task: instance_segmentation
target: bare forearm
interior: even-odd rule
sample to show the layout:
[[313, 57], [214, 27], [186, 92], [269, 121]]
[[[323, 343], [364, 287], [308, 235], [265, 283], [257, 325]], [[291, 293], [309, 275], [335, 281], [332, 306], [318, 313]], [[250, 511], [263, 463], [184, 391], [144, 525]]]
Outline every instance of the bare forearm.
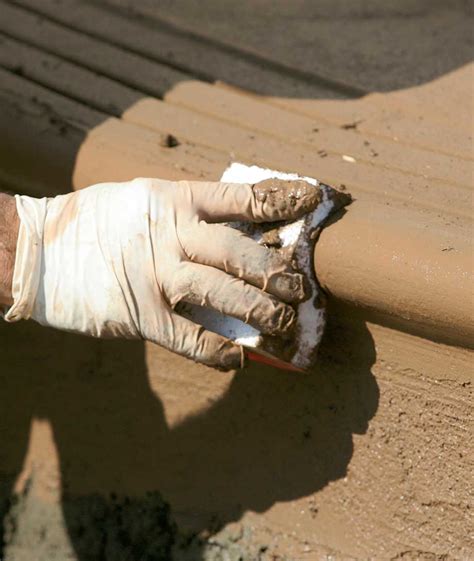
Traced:
[[14, 197], [0, 192], [0, 305], [9, 305], [13, 303], [12, 298], [12, 283], [16, 249], [19, 226], [19, 218], [17, 214], [15, 201]]

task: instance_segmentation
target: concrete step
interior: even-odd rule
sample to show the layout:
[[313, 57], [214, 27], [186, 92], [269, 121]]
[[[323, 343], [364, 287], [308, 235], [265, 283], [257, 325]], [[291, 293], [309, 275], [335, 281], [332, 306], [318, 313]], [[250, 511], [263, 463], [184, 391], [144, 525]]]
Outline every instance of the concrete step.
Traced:
[[179, 145], [171, 147], [167, 134], [140, 127], [102, 113], [0, 68], [1, 87], [0, 92], [0, 121], [2, 133], [0, 144], [0, 179], [3, 184], [31, 195], [54, 195], [103, 181], [131, 179], [138, 176], [161, 176], [176, 179], [187, 177], [198, 179], [203, 176], [200, 170], [208, 165], [210, 173], [219, 176], [223, 167], [221, 163], [221, 154], [208, 148], [204, 149], [182, 141]]
[[[22, 117], [23, 135], [19, 135], [20, 127], [10, 125], [11, 139], [5, 146], [25, 151], [25, 158], [5, 158], [6, 162], [23, 162], [34, 153], [44, 154], [34, 168], [5, 163], [2, 167], [9, 175], [29, 173], [28, 180], [34, 182], [35, 177], [51, 177], [50, 162], [57, 162], [57, 153], [51, 151], [43, 133], [46, 116], [42, 112], [38, 124], [29, 121], [30, 106], [53, 107], [58, 123], [78, 123], [82, 117], [83, 135], [65, 138], [47, 121], [48, 134], [61, 145], [67, 165], [51, 179], [50, 191], [65, 189], [70, 183], [77, 189], [100, 181], [125, 180], [139, 175], [160, 176], [175, 179], [197, 178], [218, 179], [231, 157], [319, 176], [323, 167], [307, 165], [300, 157], [305, 154], [302, 148], [264, 134], [251, 139], [247, 130], [156, 100], [140, 103], [121, 119], [108, 117], [14, 75], [3, 73], [13, 93], [3, 106], [3, 111], [22, 100]], [[319, 243], [316, 257], [319, 277], [326, 290], [340, 299], [368, 309], [400, 327], [446, 342], [470, 346], [474, 335], [469, 308], [465, 304], [471, 293], [471, 245], [468, 222], [458, 221], [445, 225], [446, 215], [434, 215], [415, 205], [404, 207], [386, 204], [390, 199], [377, 197], [375, 192], [369, 192], [354, 204], [346, 217], [323, 234]], [[385, 168], [366, 167], [378, 175], [378, 182], [389, 181], [390, 174]], [[180, 145], [173, 147], [165, 146], [168, 133], [175, 135]], [[349, 190], [353, 180], [348, 178]]]
[[[52, 195], [103, 181], [124, 180], [139, 176], [216, 180], [232, 158], [307, 173], [344, 187], [358, 197], [345, 215], [322, 232], [315, 256], [319, 280], [330, 294], [328, 329], [315, 371], [301, 377], [261, 366], [219, 375], [151, 344], [127, 341], [99, 341], [43, 328], [30, 322], [0, 326], [2, 345], [0, 423], [3, 451], [0, 478], [4, 496], [14, 489], [21, 499], [10, 515], [17, 528], [5, 556], [32, 558], [30, 535], [45, 537], [33, 546], [38, 558], [65, 557], [107, 541], [88, 537], [96, 528], [98, 498], [117, 493], [139, 503], [148, 544], [157, 520], [146, 511], [148, 491], [160, 490], [181, 530], [206, 536], [214, 532], [216, 521], [223, 526], [238, 521], [243, 534], [273, 557], [362, 559], [469, 558], [473, 547], [467, 528], [472, 467], [472, 350], [472, 299], [471, 149], [467, 104], [469, 68], [416, 89], [341, 100], [341, 88], [275, 64], [262, 68], [262, 61], [278, 57], [233, 39], [230, 45], [188, 30], [170, 17], [175, 3], [137, 2], [135, 12], [150, 6], [159, 17], [126, 13], [128, 0], [90, 1], [0, 0], [0, 185], [37, 196]], [[127, 523], [116, 534], [136, 546]], [[83, 508], [76, 517], [68, 498], [76, 496]], [[240, 85], [258, 91], [259, 80], [265, 97], [234, 87]], [[233, 84], [210, 83], [221, 74]], [[244, 552], [239, 537], [231, 551]], [[77, 527], [86, 528], [85, 539], [78, 537]]]
[[63, 25], [101, 41], [121, 48], [144, 57], [149, 60], [162, 64], [204, 80], [213, 81], [216, 75], [229, 82], [258, 91], [258, 82], [254, 81], [257, 73], [261, 83], [278, 91], [287, 91], [300, 96], [319, 96], [344, 97], [362, 93], [354, 88], [341, 86], [342, 92], [338, 92], [333, 83], [328, 83], [306, 73], [292, 72], [288, 73], [289, 69], [277, 64], [272, 65], [255, 57], [242, 56], [240, 52], [227, 48], [220, 48], [213, 42], [206, 41], [187, 33], [181, 33], [176, 28], [157, 22], [150, 24], [145, 20], [138, 20], [129, 14], [117, 13], [98, 3], [75, 2], [74, 0], [62, 0], [60, 6], [53, 0], [16, 0], [15, 4]]
[[2, 15], [0, 21], [0, 31], [28, 45], [39, 47], [48, 53], [78, 64], [85, 68], [113, 79], [117, 82], [151, 95], [160, 96], [176, 82], [189, 78], [189, 74], [130, 51], [106, 40], [101, 37], [97, 38], [81, 31], [76, 31], [69, 26], [62, 25], [16, 5], [0, 0], [0, 7]]

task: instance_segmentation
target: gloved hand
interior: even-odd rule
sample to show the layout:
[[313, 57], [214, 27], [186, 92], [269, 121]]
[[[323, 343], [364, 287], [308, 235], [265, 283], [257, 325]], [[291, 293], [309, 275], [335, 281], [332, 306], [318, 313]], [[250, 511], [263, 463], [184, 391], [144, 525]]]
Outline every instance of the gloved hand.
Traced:
[[16, 196], [20, 225], [13, 281], [13, 304], [4, 317], [8, 322], [31, 317], [43, 325], [99, 337], [142, 338], [200, 362], [226, 369], [240, 367], [243, 362], [243, 351], [239, 346], [177, 314], [173, 308], [181, 301], [204, 305], [246, 321], [264, 333], [286, 336], [291, 332], [295, 317], [294, 309], [287, 304], [304, 298], [303, 279], [276, 252], [258, 244], [237, 230], [217, 223], [227, 221], [271, 221], [296, 218], [315, 208], [318, 202], [318, 192], [303, 181], [266, 180], [256, 185], [157, 180], [140, 178], [129, 182], [100, 184], [80, 191], [48, 199], [36, 199], [24, 196]]

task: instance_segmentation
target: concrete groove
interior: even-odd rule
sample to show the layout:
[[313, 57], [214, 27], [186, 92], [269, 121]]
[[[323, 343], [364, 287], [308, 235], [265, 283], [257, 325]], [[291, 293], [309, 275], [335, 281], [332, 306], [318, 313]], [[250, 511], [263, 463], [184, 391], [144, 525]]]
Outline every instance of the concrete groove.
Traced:
[[[130, 178], [141, 175], [177, 177], [178, 172], [198, 179], [200, 173], [192, 170], [204, 165], [212, 169], [216, 168], [213, 150], [204, 150], [183, 142], [174, 149], [165, 148], [165, 137], [158, 132], [144, 129], [94, 110], [10, 72], [0, 69], [2, 84], [0, 91], [0, 119], [2, 126], [3, 141], [0, 145], [0, 156], [2, 163], [2, 171], [10, 186], [14, 185], [13, 177], [17, 176], [19, 185], [25, 187], [25, 192], [33, 195], [46, 194], [51, 195], [70, 190], [74, 183], [83, 186], [96, 182], [113, 179], [114, 160], [121, 150], [126, 152], [130, 167]], [[111, 164], [108, 172], [102, 165], [89, 169], [82, 169], [78, 162], [88, 152], [82, 144], [87, 134], [87, 146], [102, 154], [103, 161]], [[105, 175], [99, 178], [102, 169]], [[25, 161], [29, 162], [28, 166], [23, 165]]]
[[[46, 86], [39, 81], [31, 79], [17, 72], [5, 67], [0, 62], [0, 72], [5, 71], [4, 79], [8, 73], [12, 77], [18, 77], [24, 80], [23, 84], [28, 84], [28, 86], [39, 87], [45, 92], [52, 95], [51, 101], [44, 101], [33, 95], [32, 102], [38, 106], [50, 112], [53, 120], [55, 115], [66, 124], [76, 128], [85, 134], [92, 127], [92, 123], [97, 124], [100, 120], [99, 114], [104, 121], [110, 115], [107, 113], [103, 112], [98, 109], [71, 96], [65, 96], [62, 91]], [[61, 99], [71, 104], [74, 108], [74, 117], [64, 117], [61, 110], [57, 111], [56, 109], [58, 102]], [[10, 80], [6, 79], [1, 91], [0, 96], [5, 100], [5, 94], [10, 92], [9, 87]], [[80, 106], [83, 111], [79, 119], [76, 118], [76, 113]], [[94, 115], [94, 117], [86, 117], [83, 121], [83, 116], [87, 115], [87, 111], [91, 111], [90, 115]]]
[[18, 0], [2, 0], [16, 7], [22, 8], [34, 15], [40, 16], [54, 23], [72, 31], [88, 36], [93, 39], [100, 41], [118, 49], [121, 49], [154, 63], [163, 65], [173, 70], [188, 74], [193, 77], [208, 81], [212, 80], [212, 76], [175, 63], [167, 59], [164, 59], [155, 55], [151, 55], [140, 50], [135, 50], [132, 46], [128, 45], [124, 46], [121, 42], [83, 28], [72, 24], [62, 18], [55, 16], [55, 10], [43, 10], [45, 4], [33, 5], [33, 2]]
[[[345, 96], [350, 97], [356, 97], [364, 95], [368, 92], [361, 88], [335, 80], [325, 76], [295, 68], [257, 53], [237, 47], [233, 45], [193, 31], [185, 28], [154, 14], [149, 14], [147, 18], [134, 9], [126, 11], [111, 0], [106, 0], [105, 4], [111, 7], [114, 11], [123, 16], [132, 14], [137, 20], [144, 25], [157, 24], [175, 35], [191, 38], [198, 43], [205, 44], [214, 49], [225, 51], [237, 57], [248, 60], [263, 68], [271, 68], [285, 75], [302, 80], [310, 84], [316, 84]], [[96, 0], [87, 0], [87, 3], [100, 7], [104, 7]]]
[[[407, 128], [408, 135], [401, 134], [397, 138], [394, 131], [389, 133], [380, 130], [379, 122], [372, 123], [368, 120], [359, 117], [357, 110], [342, 112], [339, 106], [340, 115], [333, 111], [326, 112], [328, 102], [332, 104], [332, 100], [317, 100], [317, 107], [313, 104], [309, 105], [308, 100], [294, 100], [286, 98], [263, 96], [239, 88], [221, 81], [217, 81], [212, 85], [217, 89], [238, 95], [243, 99], [248, 98], [265, 104], [276, 109], [283, 110], [296, 118], [315, 119], [324, 126], [340, 128], [359, 121], [357, 129], [367, 136], [398, 144], [403, 137], [403, 144], [408, 148], [413, 148], [428, 151], [448, 157], [453, 157], [468, 162], [474, 162], [471, 145], [465, 135], [453, 134], [451, 129], [424, 124], [423, 128], [427, 130], [429, 134], [421, 140], [416, 135], [417, 131], [416, 127]], [[411, 123], [409, 119], [399, 118], [405, 126]], [[352, 100], [350, 105], [362, 103], [364, 98], [357, 100]], [[446, 140], [451, 137], [450, 146], [446, 147]], [[433, 144], [434, 139], [437, 143]]]
[[[148, 28], [109, 12], [99, 12], [107, 16], [108, 20], [98, 17], [98, 8], [92, 4], [81, 4], [64, 0], [62, 6], [68, 5], [67, 9], [57, 10], [57, 6], [48, 0], [40, 2], [33, 0], [8, 0], [9, 3], [28, 8], [32, 11], [85, 34], [170, 66], [177, 65], [190, 75], [212, 82], [218, 76], [232, 83], [238, 75], [238, 82], [248, 88], [252, 88], [246, 77], [255, 73], [256, 65], [248, 60], [238, 58], [224, 51], [217, 52], [203, 44], [199, 44], [185, 37], [179, 37], [167, 31]], [[288, 78], [285, 83], [297, 93], [312, 95], [316, 93], [339, 97], [336, 91]], [[258, 70], [264, 82], [280, 85], [284, 76], [279, 72], [264, 68], [259, 65]], [[157, 55], [161, 52], [165, 52], [169, 55], [165, 58]], [[212, 65], [207, 64], [207, 59], [212, 60]], [[207, 69], [212, 66], [212, 73]]]
[[[362, 143], [362, 139], [372, 139], [375, 135], [346, 130], [341, 130], [341, 126], [327, 125], [306, 117], [294, 113], [284, 108], [271, 106], [264, 98], [248, 97], [224, 88], [217, 88], [213, 85], [193, 83], [185, 83], [176, 85], [165, 97], [166, 102], [182, 106], [197, 113], [201, 113], [246, 129], [265, 133], [279, 138], [291, 143], [300, 143], [314, 149], [318, 147], [316, 141], [329, 152], [340, 154], [351, 154], [359, 160], [369, 157], [366, 161], [377, 167], [383, 167], [420, 176], [427, 178], [427, 168], [437, 167], [437, 177], [430, 168], [429, 179], [437, 179], [460, 188], [472, 189], [471, 171], [462, 158], [446, 157], [431, 150], [414, 150], [402, 141], [398, 142], [388, 139], [379, 140], [379, 144], [372, 145], [377, 151], [377, 159], [371, 159], [365, 146], [366, 155], [361, 157], [361, 147], [356, 145]], [[453, 175], [461, 173], [462, 181], [453, 180]], [[311, 133], [315, 125], [318, 125], [318, 134]], [[401, 158], [399, 152], [405, 148], [405, 155]], [[384, 165], [377, 164], [384, 159]], [[402, 168], [399, 162], [406, 164]]]
[[[352, 105], [368, 110], [385, 113], [390, 117], [398, 117], [402, 115], [407, 118], [413, 119], [416, 123], [420, 114], [425, 109], [426, 99], [424, 104], [415, 98], [416, 88], [406, 88], [408, 89], [390, 92], [388, 95], [378, 92], [370, 92], [365, 96], [352, 100]], [[469, 115], [464, 115], [467, 119], [460, 119], [453, 121], [440, 115], [439, 108], [436, 104], [437, 99], [430, 99], [432, 107], [429, 115], [429, 119], [433, 124], [441, 128], [450, 127], [467, 136], [472, 132], [469, 123]], [[471, 63], [465, 66], [464, 75], [469, 75], [474, 79], [474, 65]], [[294, 104], [294, 100], [288, 99], [282, 101], [296, 107], [299, 104]], [[446, 78], [442, 78], [439, 80], [446, 80]]]
[[[93, 109], [108, 115], [119, 117], [126, 108], [143, 97], [143, 93], [60, 58], [30, 46], [25, 46], [25, 41], [19, 42], [4, 32], [0, 30], [0, 66], [6, 70], [23, 77], [54, 92], [62, 95]], [[107, 91], [107, 96], [101, 96], [99, 91]], [[94, 88], [89, 87], [90, 82], [94, 84]], [[93, 95], [97, 89], [99, 95]]]
[[[382, 200], [414, 205], [448, 215], [454, 215], [469, 219], [471, 215], [469, 204], [471, 195], [463, 189], [455, 196], [451, 192], [452, 202], [450, 208], [438, 203], [444, 192], [446, 182], [431, 178], [428, 181], [430, 189], [420, 197], [419, 193], [428, 180], [417, 181], [418, 177], [412, 173], [368, 164], [362, 161], [357, 163], [357, 169], [350, 168], [338, 157], [327, 157], [314, 162], [315, 154], [303, 149], [301, 143], [294, 145], [278, 138], [276, 142], [261, 131], [253, 138], [239, 127], [230, 127], [211, 119], [200, 119], [192, 112], [187, 113], [170, 112], [159, 101], [147, 100], [124, 113], [123, 119], [143, 127], [163, 132], [170, 131], [179, 138], [229, 154], [238, 159], [274, 167], [283, 166], [285, 170], [298, 169], [300, 173], [317, 177], [331, 184], [338, 185], [343, 182], [355, 197], [371, 195]], [[384, 191], [381, 191], [379, 176], [380, 171], [385, 171]], [[285, 151], [284, 163], [278, 155]], [[206, 131], [212, 131], [210, 136]]]
[[[322, 100], [308, 100], [263, 96], [254, 93], [221, 81], [216, 81], [213, 86], [221, 90], [239, 95], [243, 99], [248, 98], [285, 111], [300, 118], [315, 119], [321, 123], [330, 126], [339, 127], [358, 122], [357, 130], [369, 136], [391, 142], [399, 143], [401, 138], [406, 146], [428, 151], [448, 157], [454, 157], [467, 162], [474, 161], [472, 149], [472, 143], [467, 135], [439, 125], [423, 123], [423, 131], [428, 134], [420, 135], [417, 127], [413, 126], [413, 122], [410, 118], [393, 115], [384, 116], [386, 120], [400, 121], [403, 126], [403, 130], [397, 138], [397, 131], [383, 131], [379, 121], [373, 119], [373, 115], [365, 116], [365, 109], [370, 108], [374, 113], [371, 101], [373, 98], [372, 94], [363, 99], [351, 100], [345, 108], [332, 99]], [[337, 110], [333, 109], [337, 103]]]
[[[408, 132], [408, 137], [404, 138], [405, 145], [440, 153], [447, 156], [454, 156], [467, 161], [473, 161], [472, 151], [470, 143], [466, 141], [466, 136], [446, 128], [444, 130], [437, 126], [424, 125], [425, 137], [420, 137], [410, 118], [398, 119], [402, 125], [402, 131], [397, 134], [397, 130], [383, 133], [379, 130], [378, 123], [371, 123], [368, 119], [366, 124], [362, 123], [359, 127], [361, 131], [367, 132], [374, 136], [386, 139], [401, 138]], [[343, 117], [332, 114], [327, 115], [327, 107], [324, 103], [318, 108], [310, 107], [300, 100], [296, 103], [292, 100], [274, 98], [265, 98], [268, 103], [288, 110], [307, 117], [320, 119], [330, 124], [350, 123], [357, 119], [359, 114], [356, 109], [357, 118], [352, 115]], [[446, 140], [451, 138], [450, 146], [446, 149]], [[439, 136], [440, 129], [444, 134]]]
[[[66, 86], [67, 86], [68, 90], [67, 94], [74, 99], [76, 99], [84, 103], [90, 103], [90, 97], [92, 93], [91, 88], [86, 88], [86, 90], [82, 96], [78, 95], [75, 95], [75, 91], [68, 86], [70, 86], [68, 77], [64, 76], [61, 83]], [[11, 67], [15, 67], [18, 63], [17, 60], [15, 63], [15, 56], [19, 57], [18, 56], [19, 52], [21, 52], [21, 45], [14, 45], [17, 51], [17, 52], [7, 53], [4, 59], [4, 63], [9, 60], [11, 60]], [[118, 102], [120, 108], [125, 109], [128, 104], [127, 102], [120, 104], [120, 99], [119, 99], [122, 95], [125, 97], [130, 93], [133, 95], [133, 92], [130, 92], [125, 88], [118, 88], [117, 96], [116, 98]], [[54, 87], [58, 87], [57, 91], [60, 93], [66, 93], [64, 87], [53, 86], [50, 81], [48, 84], [43, 81], [36, 78], [36, 81], [44, 85], [48, 85], [52, 90]], [[101, 85], [95, 83], [93, 79], [96, 77], [91, 74], [86, 73], [81, 76], [86, 80], [91, 78], [93, 86], [94, 87]], [[82, 70], [74, 65], [70, 67], [73, 72], [79, 73], [79, 79], [76, 79], [76, 83], [79, 84]], [[98, 106], [93, 104], [92, 107], [97, 107], [103, 111], [107, 111], [108, 100], [105, 100], [105, 106]], [[193, 136], [190, 140], [206, 145], [206, 142], [203, 143], [199, 137]], [[393, 198], [397, 199], [401, 201], [406, 200], [403, 196], [401, 197], [395, 193]], [[222, 148], [219, 144], [215, 143], [212, 147], [218, 150], [222, 150]], [[106, 82], [106, 86], [110, 88], [115, 85], [112, 81]], [[54, 73], [53, 78], [61, 81], [61, 76]], [[110, 114], [114, 114], [116, 115], [120, 112], [118, 107], [114, 112], [108, 111]], [[140, 124], [147, 127], [148, 121], [142, 121]], [[24, 63], [29, 64], [32, 62], [29, 58], [28, 60], [24, 60]], [[433, 208], [439, 210], [443, 208], [435, 205], [434, 204]], [[271, 131], [265, 131], [266, 134], [271, 134]], [[298, 142], [299, 145], [301, 142], [297, 140], [293, 141], [290, 142]], [[100, 93], [98, 93], [97, 98], [100, 99]], [[402, 173], [406, 173], [406, 171], [402, 169]], [[335, 177], [331, 178], [334, 182]], [[225, 135], [222, 140], [225, 141]], [[322, 164], [322, 168], [324, 169], [324, 164]], [[378, 192], [376, 188], [374, 192]], [[233, 150], [230, 148], [226, 150]], [[111, 104], [115, 105], [112, 101]], [[379, 167], [376, 164], [375, 167]], [[413, 173], [412, 171], [407, 173]], [[30, 55], [35, 53], [30, 53]], [[37, 64], [40, 62], [38, 60]], [[33, 66], [35, 64], [33, 61]], [[443, 179], [446, 181], [446, 178]], [[462, 213], [462, 210], [459, 211]]]
[[[37, 107], [39, 111], [46, 108], [66, 122], [77, 125], [81, 131], [86, 132], [107, 118], [107, 115], [94, 109], [90, 108], [52, 90], [25, 78], [14, 72], [4, 69], [0, 69], [0, 76], [2, 76], [2, 87], [0, 90], [0, 95], [4, 100], [13, 104], [17, 104], [19, 108], [25, 102]], [[29, 111], [30, 116], [39, 112]]]
[[[76, 97], [75, 99], [78, 99], [79, 101], [86, 102], [85, 98]], [[102, 107], [96, 107], [99, 109], [103, 110], [107, 110], [106, 108]], [[73, 94], [71, 94], [71, 88], [69, 91], [69, 95], [73, 96]], [[39, 83], [43, 83], [46, 85], [48, 85], [44, 82], [40, 82], [42, 81], [40, 79]], [[117, 115], [117, 111], [110, 113]], [[93, 76], [94, 75], [90, 75], [89, 78], [92, 78]], [[122, 90], [126, 93], [126, 89]], [[14, 57], [13, 56], [11, 60], [13, 60]], [[446, 182], [446, 178], [442, 178], [445, 180]], [[400, 171], [404, 171], [406, 170], [402, 170]]]
[[177, 81], [191, 78], [193, 76], [175, 71], [167, 65], [163, 65], [146, 60], [143, 56], [137, 56], [122, 47], [116, 47], [100, 40], [51, 21], [43, 15], [38, 16], [25, 8], [1, 0], [2, 17], [0, 21], [0, 30], [17, 40], [74, 64], [79, 64], [90, 71], [97, 72], [122, 84], [148, 95], [160, 97]]

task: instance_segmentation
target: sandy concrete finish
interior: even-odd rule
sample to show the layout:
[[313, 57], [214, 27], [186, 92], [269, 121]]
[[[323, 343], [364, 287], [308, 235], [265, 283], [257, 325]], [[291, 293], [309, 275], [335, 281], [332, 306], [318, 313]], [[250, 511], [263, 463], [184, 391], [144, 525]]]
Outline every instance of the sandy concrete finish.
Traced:
[[[129, 341], [98, 341], [42, 328], [32, 323], [0, 326], [2, 346], [1, 393], [2, 476], [34, 499], [12, 513], [12, 518], [24, 531], [15, 535], [10, 552], [29, 551], [44, 529], [37, 551], [56, 551], [57, 557], [40, 556], [40, 561], [66, 558], [66, 552], [75, 551], [75, 560], [89, 559], [83, 551], [100, 543], [100, 532], [88, 545], [86, 541], [106, 505], [115, 503], [111, 493], [142, 505], [140, 520], [150, 521], [149, 532], [157, 526], [154, 511], [147, 511], [147, 492], [159, 489], [182, 533], [214, 532], [234, 521], [242, 528], [233, 542], [243, 548], [240, 536], [253, 532], [253, 543], [267, 548], [262, 556], [242, 556], [245, 561], [271, 561], [279, 554], [288, 559], [337, 560], [470, 560], [474, 547], [468, 530], [472, 516], [469, 508], [473, 469], [472, 428], [472, 352], [448, 347], [364, 322], [363, 316], [341, 321], [334, 318], [348, 317], [347, 311], [332, 310], [328, 336], [324, 341], [317, 370], [303, 376], [259, 366], [227, 375], [190, 363], [155, 346]], [[134, 538], [132, 529], [125, 528], [124, 545]], [[210, 559], [201, 552], [191, 559]], [[21, 361], [16, 351], [22, 345]], [[76, 531], [81, 522], [85, 532]]]
[[2, 182], [13, 190], [34, 195], [51, 195], [69, 191], [71, 187], [69, 171], [73, 168], [76, 155], [88, 129], [93, 128], [104, 120], [103, 115], [12, 74], [0, 68], [0, 78], [2, 85], [0, 92], [0, 117], [1, 127], [0, 158], [1, 162], [0, 171]]
[[[262, 66], [274, 64], [288, 69], [295, 76], [301, 73], [364, 91], [385, 91], [399, 89], [429, 81], [472, 60], [472, 6], [463, 0], [439, 1], [407, 0], [301, 0], [290, 2], [283, 0], [243, 0], [239, 2], [207, 0], [197, 3], [192, 0], [164, 0], [158, 4], [153, 0], [106, 0], [107, 4], [122, 8], [130, 18], [134, 13], [145, 17], [157, 27], [167, 25], [201, 40], [258, 60]], [[276, 95], [294, 95], [286, 83], [269, 92], [263, 79], [260, 84], [256, 75], [252, 90]], [[32, 4], [42, 2], [37, 0], [22, 0]]]
[[219, 150], [250, 162], [258, 161], [287, 170], [295, 170], [337, 186], [343, 183], [357, 197], [379, 197], [415, 204], [441, 212], [455, 213], [459, 216], [470, 215], [471, 190], [471, 166], [469, 162], [451, 157], [439, 156], [439, 162], [435, 162], [437, 154], [416, 149], [412, 155], [409, 146], [392, 143], [383, 143], [350, 131], [329, 129], [326, 134], [308, 134], [318, 123], [306, 121], [306, 126], [297, 134], [277, 135], [285, 125], [293, 120], [291, 112], [280, 111], [276, 122], [280, 124], [280, 131], [274, 130], [271, 119], [264, 128], [252, 120], [252, 114], [258, 114], [261, 105], [263, 114], [268, 104], [254, 103], [245, 120], [235, 117], [233, 123], [224, 122], [228, 116], [202, 115], [198, 100], [191, 110], [152, 99], [145, 99], [129, 108], [123, 115], [123, 120], [162, 132], [170, 131], [179, 138]]
[[167, 146], [168, 135], [145, 129], [117, 119], [108, 119], [90, 132], [77, 153], [72, 179], [72, 187], [76, 189], [86, 187], [97, 182], [130, 180], [136, 177], [158, 177], [172, 180], [187, 179], [203, 180], [220, 177], [225, 168], [225, 163], [222, 159], [222, 154], [214, 150], [183, 142], [171, 148]]
[[[285, 65], [271, 64], [242, 54], [239, 50], [224, 48], [202, 38], [168, 25], [151, 21], [144, 24], [144, 19], [135, 18], [131, 12], [116, 11], [104, 2], [85, 3], [72, 0], [61, 0], [59, 5], [53, 0], [17, 0], [16, 4], [22, 5], [15, 16], [25, 20], [24, 13], [49, 27], [51, 18], [57, 27], [72, 29], [75, 35], [80, 33], [118, 47], [121, 51], [130, 52], [143, 57], [145, 64], [150, 61], [162, 65], [161, 70], [165, 77], [157, 80], [160, 85], [170, 77], [166, 67], [174, 71], [174, 83], [177, 72], [190, 76], [212, 82], [217, 78], [257, 91], [259, 83], [263, 83], [276, 93], [290, 92], [294, 95], [314, 97], [340, 97], [347, 92], [358, 95], [363, 92], [358, 88], [342, 85], [343, 94], [333, 91], [332, 84], [326, 84], [304, 72], [293, 72]], [[135, 82], [140, 90], [158, 95], [163, 94], [165, 90], [157, 91], [157, 85], [144, 74]], [[50, 44], [47, 34], [28, 26], [35, 45]], [[128, 83], [127, 73], [121, 61], [113, 60], [114, 68], [122, 67], [121, 81]], [[58, 33], [55, 33], [54, 51], [60, 55], [64, 47], [69, 52], [68, 46], [57, 42]], [[15, 22], [10, 16], [9, 32], [18, 37]], [[26, 39], [24, 26], [22, 26], [22, 37]], [[132, 68], [133, 77], [137, 76], [137, 71]], [[73, 60], [77, 60], [79, 55], [73, 54]], [[87, 66], [96, 64], [86, 61]]]
[[[116, 81], [116, 86], [125, 85], [143, 93], [160, 96], [178, 81], [188, 79], [193, 76], [155, 60], [140, 56], [133, 52], [89, 35], [73, 29], [69, 26], [63, 26], [50, 19], [43, 18], [36, 13], [24, 9], [19, 6], [0, 0], [0, 8], [2, 15], [0, 22], [0, 30], [15, 42], [24, 42], [29, 53], [25, 64], [24, 71], [33, 63], [35, 55], [33, 53], [36, 47], [43, 50], [43, 72], [51, 75], [54, 68], [61, 74], [61, 69], [68, 66], [64, 59], [91, 71], [110, 78]], [[59, 55], [59, 59], [48, 69], [48, 58], [52, 55]], [[22, 57], [21, 51], [14, 54], [8, 63], [18, 57]], [[57, 4], [52, 11], [59, 16]], [[16, 69], [21, 71], [23, 63], [18, 63]], [[101, 82], [96, 73], [95, 80]], [[74, 78], [73, 83], [77, 88], [77, 82]], [[40, 8], [42, 3], [38, 3]]]
[[371, 134], [415, 147], [430, 149], [438, 153], [460, 157], [472, 161], [473, 154], [472, 143], [472, 85], [474, 66], [471, 62], [450, 73], [424, 85], [386, 94], [371, 94], [345, 104], [329, 99], [324, 100], [279, 98], [266, 98], [269, 103], [290, 109], [296, 113], [323, 120], [340, 126], [355, 123], [359, 132]]
[[[441, 179], [450, 184], [457, 181], [462, 185], [471, 185], [471, 169], [468, 162], [458, 157], [449, 156], [430, 149], [415, 148], [406, 134], [396, 141], [392, 136], [385, 138], [373, 123], [370, 131], [364, 130], [364, 120], [355, 114], [362, 100], [352, 100], [346, 103], [334, 102], [334, 111], [339, 116], [335, 122], [331, 122], [329, 112], [324, 111], [327, 101], [321, 100], [312, 104], [315, 109], [319, 107], [319, 113], [312, 116], [305, 115], [284, 107], [276, 106], [273, 100], [253, 95], [244, 95], [244, 91], [222, 85], [218, 87], [198, 81], [185, 81], [179, 83], [166, 94], [165, 99], [167, 103], [193, 110], [197, 118], [207, 115], [256, 133], [266, 133], [274, 137], [284, 139], [286, 143], [295, 143], [306, 150], [317, 151], [316, 161], [322, 165], [324, 158], [349, 154], [359, 161], [434, 179]], [[158, 107], [148, 98], [132, 109], [138, 119], [146, 113], [157, 120], [148, 122], [148, 127], [160, 121]], [[445, 137], [446, 127], [433, 124], [437, 137]], [[463, 140], [467, 152], [470, 148], [469, 135], [465, 133]], [[403, 115], [392, 115], [389, 122], [398, 122]], [[380, 109], [374, 107], [370, 116], [372, 121]], [[299, 100], [295, 107], [304, 106], [308, 100]], [[344, 112], [350, 109], [352, 113], [344, 121]], [[366, 100], [370, 110], [374, 106]], [[384, 101], [392, 96], [383, 95]], [[131, 110], [123, 116], [131, 115]], [[389, 115], [385, 114], [385, 119], [389, 120]], [[325, 156], [320, 158], [324, 150]]]
[[205, 176], [200, 170], [209, 169], [207, 177], [219, 178], [225, 168], [220, 152], [182, 142], [175, 144], [169, 134], [148, 130], [109, 116], [23, 78], [0, 69], [2, 84], [0, 91], [0, 118], [2, 133], [0, 145], [0, 177], [3, 184], [11, 189], [35, 196], [56, 194], [87, 186], [100, 181], [115, 181], [132, 179], [138, 176], [201, 179]]
[[[160, 515], [164, 505], [146, 493], [161, 492], [184, 537], [186, 559], [213, 561], [233, 555], [246, 561], [305, 560], [449, 561], [473, 559], [472, 526], [472, 352], [369, 323], [375, 309], [378, 321], [417, 331], [435, 339], [466, 344], [471, 293], [468, 287], [471, 195], [470, 68], [464, 65], [471, 58], [470, 23], [437, 2], [310, 2], [283, 3], [276, 26], [266, 25], [266, 35], [257, 32], [270, 3], [253, 4], [248, 14], [257, 25], [227, 37], [232, 44], [223, 45], [219, 37], [179, 27], [174, 4], [166, 3], [168, 15], [144, 22], [119, 8], [109, 17], [98, 17], [111, 5], [137, 10], [156, 9], [156, 2], [57, 2], [50, 0], [1, 1], [0, 28], [10, 39], [0, 46], [1, 82], [1, 184], [31, 194], [52, 194], [102, 181], [153, 175], [171, 178], [216, 179], [237, 155], [247, 162], [321, 176], [358, 196], [351, 209], [323, 233], [316, 256], [321, 279], [328, 290], [357, 306], [333, 307], [317, 370], [304, 378], [263, 367], [222, 375], [140, 342], [98, 341], [47, 330], [32, 324], [1, 325], [0, 507], [13, 488], [24, 493], [9, 514], [8, 555], [15, 560], [53, 560], [98, 558], [117, 561], [118, 554], [104, 550], [107, 539], [133, 546], [138, 526], [120, 521], [142, 520], [147, 543], [161, 543], [160, 527], [172, 542], [178, 535]], [[197, 23], [225, 35], [225, 1], [214, 19], [194, 5]], [[308, 25], [317, 20], [321, 33], [292, 34], [294, 9], [304, 5]], [[361, 95], [356, 83], [373, 92], [382, 81], [383, 89], [403, 87], [403, 91], [340, 100], [341, 95]], [[202, 78], [220, 79], [267, 94], [264, 98], [218, 84], [195, 82]], [[374, 60], [358, 49], [366, 39], [375, 41]], [[319, 56], [303, 56], [310, 43], [317, 46]], [[368, 17], [363, 6], [378, 9], [378, 17]], [[231, 2], [237, 16], [247, 5]]]

